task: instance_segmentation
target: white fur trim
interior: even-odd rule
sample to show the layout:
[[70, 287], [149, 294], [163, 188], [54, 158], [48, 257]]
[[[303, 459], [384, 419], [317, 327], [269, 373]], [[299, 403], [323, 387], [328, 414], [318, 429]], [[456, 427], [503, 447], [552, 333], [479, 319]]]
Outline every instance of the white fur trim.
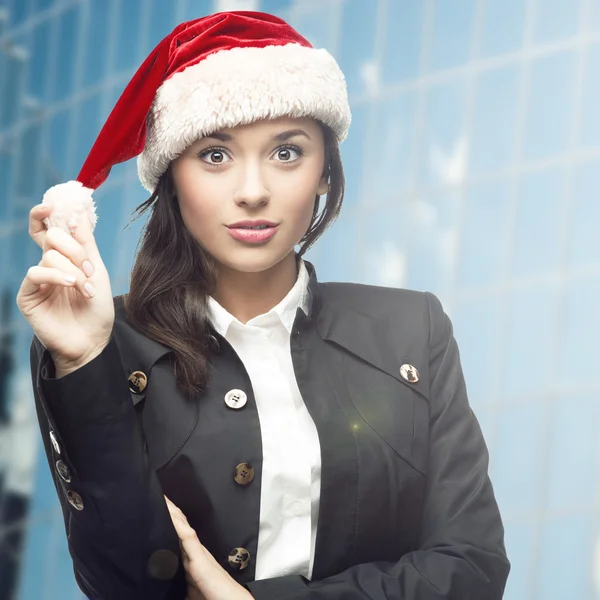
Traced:
[[54, 227], [59, 227], [68, 233], [72, 233], [82, 218], [87, 218], [94, 230], [97, 220], [94, 201], [92, 197], [93, 190], [84, 186], [81, 182], [73, 180], [50, 187], [43, 196], [42, 203], [52, 203], [53, 207], [49, 216], [43, 220], [47, 228]]
[[345, 79], [334, 58], [325, 49], [315, 49], [295, 44], [281, 46], [238, 48], [219, 51], [165, 81], [158, 90], [147, 120], [147, 135], [145, 148], [138, 158], [138, 174], [143, 186], [151, 193], [171, 161], [177, 157], [190, 145], [200, 138], [223, 128], [246, 124], [262, 119], [284, 116], [316, 118], [331, 127], [339, 141], [345, 139], [351, 119]]

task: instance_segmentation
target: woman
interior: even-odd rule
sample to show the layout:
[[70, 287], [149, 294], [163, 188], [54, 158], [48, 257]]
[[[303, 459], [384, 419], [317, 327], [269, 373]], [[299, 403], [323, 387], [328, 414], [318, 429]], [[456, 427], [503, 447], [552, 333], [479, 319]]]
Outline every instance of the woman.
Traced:
[[[36, 404], [45, 448], [61, 504], [77, 583], [90, 598], [239, 600], [244, 599], [494, 600], [501, 598], [509, 568], [504, 549], [502, 524], [487, 473], [487, 450], [469, 405], [451, 325], [434, 295], [358, 285], [318, 283], [314, 268], [300, 257], [338, 214], [343, 196], [343, 175], [337, 145], [346, 135], [350, 120], [344, 77], [328, 52], [317, 50], [279, 18], [260, 13], [222, 13], [180, 25], [160, 43], [134, 76], [105, 124], [76, 181], [55, 187], [31, 213], [30, 234], [43, 250], [42, 262], [28, 271], [16, 301], [35, 332], [31, 354]], [[137, 156], [141, 182], [153, 194], [140, 210], [152, 209], [126, 295], [112, 299], [109, 278], [92, 235], [95, 216], [89, 194], [105, 180], [113, 164]]]

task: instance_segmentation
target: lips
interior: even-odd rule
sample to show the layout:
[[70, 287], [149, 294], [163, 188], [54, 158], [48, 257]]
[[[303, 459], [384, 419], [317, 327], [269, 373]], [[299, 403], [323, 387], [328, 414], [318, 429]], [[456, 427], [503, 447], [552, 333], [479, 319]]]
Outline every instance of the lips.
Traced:
[[242, 229], [263, 230], [270, 227], [275, 227], [278, 225], [276, 223], [264, 220], [259, 220], [255, 221], [245, 220], [228, 225], [228, 229]]
[[241, 242], [249, 244], [260, 244], [265, 243], [269, 240], [276, 234], [278, 227], [277, 223], [262, 220], [260, 221], [241, 221], [227, 226], [230, 234], [233, 238]]

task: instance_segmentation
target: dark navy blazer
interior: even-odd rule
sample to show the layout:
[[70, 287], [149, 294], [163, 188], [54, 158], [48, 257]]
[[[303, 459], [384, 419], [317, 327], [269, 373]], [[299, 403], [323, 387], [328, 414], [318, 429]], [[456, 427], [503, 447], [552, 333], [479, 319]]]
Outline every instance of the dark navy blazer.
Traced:
[[[121, 297], [116, 298], [116, 320], [111, 340], [102, 354], [79, 370], [55, 380], [51, 357], [34, 336], [31, 355], [35, 397], [44, 446], [61, 504], [77, 583], [88, 597], [106, 600], [177, 600], [185, 598], [185, 582], [179, 556], [178, 540], [163, 498], [165, 493], [187, 516], [205, 547], [259, 600], [499, 600], [502, 596], [509, 568], [503, 541], [503, 527], [488, 475], [488, 453], [477, 421], [469, 406], [458, 351], [449, 320], [436, 297], [428, 293], [351, 284], [319, 283], [309, 263], [309, 315], [298, 309], [291, 338], [291, 353], [299, 388], [319, 434], [322, 465], [320, 506], [312, 582], [297, 574], [254, 581], [259, 522], [261, 475], [261, 432], [249, 375], [230, 345], [218, 335], [207, 389], [187, 400], [176, 387], [169, 348], [135, 331], [125, 319]], [[255, 468], [255, 477], [248, 486], [234, 482], [235, 466], [245, 461]], [[242, 410], [231, 410], [223, 398], [233, 388], [245, 391], [248, 399]], [[240, 571], [229, 566], [228, 555], [236, 547], [248, 550], [248, 566]], [[127, 377], [137, 370], [148, 376], [143, 393], [132, 392]], [[407, 363], [419, 372], [418, 382], [409, 382], [399, 371]]]

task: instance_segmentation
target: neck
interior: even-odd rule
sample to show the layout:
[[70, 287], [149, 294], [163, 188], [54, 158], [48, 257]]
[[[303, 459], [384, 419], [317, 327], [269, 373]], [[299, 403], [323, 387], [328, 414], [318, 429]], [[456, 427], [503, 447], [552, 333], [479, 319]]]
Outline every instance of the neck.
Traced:
[[295, 253], [292, 252], [281, 261], [269, 269], [259, 272], [241, 272], [219, 265], [218, 274], [218, 282], [213, 296], [218, 303], [241, 322], [245, 324], [251, 319], [270, 310], [280, 302], [289, 292], [297, 281], [298, 272]]

